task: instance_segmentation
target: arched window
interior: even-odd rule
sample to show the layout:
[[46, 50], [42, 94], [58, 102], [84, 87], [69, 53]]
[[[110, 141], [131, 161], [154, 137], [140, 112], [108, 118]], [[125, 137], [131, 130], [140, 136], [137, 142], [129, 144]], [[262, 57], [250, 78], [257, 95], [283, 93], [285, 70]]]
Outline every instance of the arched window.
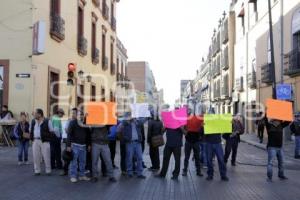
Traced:
[[294, 13], [292, 21], [292, 34], [293, 42], [292, 46], [293, 44], [293, 49], [300, 49], [300, 8]]

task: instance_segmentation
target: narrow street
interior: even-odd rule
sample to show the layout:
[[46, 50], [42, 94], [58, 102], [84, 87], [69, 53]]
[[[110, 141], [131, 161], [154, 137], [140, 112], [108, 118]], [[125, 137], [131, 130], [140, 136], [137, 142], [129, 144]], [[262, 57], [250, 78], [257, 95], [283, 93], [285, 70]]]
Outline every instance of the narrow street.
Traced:
[[[179, 181], [172, 181], [170, 172], [165, 180], [155, 178], [151, 172], [145, 170], [146, 180], [132, 179], [128, 179], [119, 175], [118, 169], [114, 172], [118, 174], [118, 183], [110, 183], [104, 178], [97, 183], [89, 183], [70, 184], [68, 178], [58, 176], [58, 170], [51, 177], [43, 176], [37, 177], [33, 176], [32, 165], [26, 166], [16, 166], [16, 149], [4, 147], [0, 147], [0, 178], [2, 182], [0, 189], [0, 199], [10, 200], [29, 200], [33, 197], [40, 200], [47, 199], [71, 199], [75, 200], [88, 199], [106, 199], [115, 200], [120, 199], [127, 200], [139, 199], [146, 200], [151, 199], [155, 200], [160, 199], [187, 199], [191, 200], [198, 199], [217, 199], [229, 200], [233, 199], [254, 200], [298, 200], [300, 195], [299, 187], [300, 181], [300, 162], [295, 160], [287, 163], [286, 170], [286, 175], [290, 179], [284, 182], [276, 178], [277, 169], [274, 168], [274, 182], [269, 184], [266, 180], [266, 167], [265, 167], [267, 156], [266, 152], [256, 147], [241, 142], [239, 150], [237, 164], [236, 168], [228, 165], [228, 170], [229, 182], [222, 182], [219, 180], [218, 169], [213, 182], [206, 181], [204, 177], [199, 177], [195, 176], [195, 171], [191, 163], [192, 168], [187, 177], [180, 176]], [[145, 153], [146, 165], [150, 165], [149, 153]], [[174, 162], [172, 159], [171, 164], [171, 168], [173, 168]]]

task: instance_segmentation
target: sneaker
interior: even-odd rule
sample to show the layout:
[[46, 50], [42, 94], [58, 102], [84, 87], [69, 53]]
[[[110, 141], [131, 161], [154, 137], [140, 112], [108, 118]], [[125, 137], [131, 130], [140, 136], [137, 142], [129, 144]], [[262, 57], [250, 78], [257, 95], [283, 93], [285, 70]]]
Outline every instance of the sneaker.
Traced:
[[146, 179], [146, 176], [142, 175], [138, 175], [137, 178], [142, 179]]
[[203, 174], [201, 172], [197, 172], [197, 176], [202, 177], [203, 177]]
[[294, 159], [295, 158], [296, 159], [300, 159], [300, 155], [295, 155]]
[[67, 172], [63, 171], [61, 171], [59, 175], [60, 176], [66, 176], [67, 174]]
[[213, 179], [213, 177], [209, 176], [205, 179], [208, 181], [212, 181]]
[[28, 165], [31, 164], [27, 161], [23, 163], [26, 165]]
[[82, 176], [84, 177], [79, 177], [79, 181], [91, 181], [89, 180], [91, 179], [86, 176]]
[[229, 178], [225, 176], [226, 177], [222, 177], [221, 180], [227, 182], [229, 181]]
[[267, 182], [272, 182], [272, 178], [268, 177], [267, 180]]
[[75, 178], [71, 178], [70, 181], [73, 183], [75, 183], [79, 181]]
[[121, 174], [122, 176], [126, 176], [127, 174], [127, 172], [126, 171], [122, 171]]
[[289, 179], [285, 176], [279, 176], [279, 179], [282, 180], [286, 180]]
[[183, 170], [182, 176], [187, 176], [187, 171], [185, 170]]
[[40, 173], [34, 173], [35, 176], [40, 176], [42, 174]]
[[234, 162], [231, 163], [232, 166], [236, 166], [236, 163]]
[[110, 180], [108, 181], [113, 182], [117, 182], [116, 178], [114, 177], [112, 177], [108, 179]]
[[19, 161], [18, 164], [19, 166], [23, 164], [24, 163]]

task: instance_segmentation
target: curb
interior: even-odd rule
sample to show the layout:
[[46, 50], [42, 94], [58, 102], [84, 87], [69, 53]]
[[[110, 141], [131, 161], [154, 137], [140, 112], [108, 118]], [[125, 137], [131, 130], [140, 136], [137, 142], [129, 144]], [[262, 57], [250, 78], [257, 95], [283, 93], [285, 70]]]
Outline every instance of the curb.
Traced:
[[266, 150], [266, 145], [264, 144], [262, 144], [255, 142], [245, 139], [241, 138], [241, 141], [248, 144], [256, 147], [263, 150]]

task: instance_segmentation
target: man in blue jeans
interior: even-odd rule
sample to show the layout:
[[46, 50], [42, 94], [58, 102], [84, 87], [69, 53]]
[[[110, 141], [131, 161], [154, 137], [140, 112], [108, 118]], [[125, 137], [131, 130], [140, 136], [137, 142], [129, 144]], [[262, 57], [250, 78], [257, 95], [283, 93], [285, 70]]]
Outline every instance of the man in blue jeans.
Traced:
[[207, 148], [207, 164], [208, 168], [207, 173], [208, 176], [207, 176], [206, 180], [210, 181], [213, 180], [214, 173], [213, 162], [213, 155], [216, 155], [218, 162], [219, 170], [222, 182], [223, 181], [229, 181], [228, 177], [227, 176], [227, 171], [226, 166], [224, 160], [224, 155], [222, 146], [221, 141], [221, 134], [212, 134], [208, 135], [205, 135], [205, 139]]
[[142, 148], [142, 144], [141, 144], [143, 139], [142, 136], [142, 131], [144, 131], [143, 124], [136, 120], [131, 118], [131, 112], [130, 114], [129, 112], [124, 115], [125, 119], [118, 127], [118, 128], [117, 132], [121, 133], [123, 139], [126, 144], [126, 154], [127, 176], [130, 178], [134, 177], [133, 176], [133, 165], [134, 159], [133, 159], [135, 156], [137, 165], [136, 167], [137, 177], [141, 179], [145, 179], [146, 178], [143, 174], [143, 160], [142, 155], [143, 157]]
[[[85, 176], [86, 154], [86, 150], [90, 151], [91, 149], [91, 139], [90, 132], [88, 128], [84, 126], [83, 122], [84, 120], [84, 115], [82, 111], [78, 111], [77, 115], [77, 119], [73, 119], [70, 123], [68, 128], [67, 147], [67, 151], [71, 152], [72, 150], [73, 154], [73, 159], [70, 164], [69, 173], [71, 179], [69, 180], [73, 183], [75, 183], [79, 180], [77, 180], [77, 174], [78, 176], [80, 181], [88, 181], [91, 179]], [[79, 173], [78, 170], [78, 160], [79, 162]]]
[[288, 178], [284, 175], [284, 171], [283, 162], [284, 164], [283, 157], [283, 152], [282, 148], [283, 142], [283, 129], [290, 124], [288, 123], [290, 122], [284, 122], [279, 120], [273, 119], [268, 120], [266, 116], [265, 118], [265, 123], [267, 131], [268, 137], [268, 145], [267, 143], [268, 156], [267, 177], [268, 175], [267, 181], [270, 182], [272, 181], [273, 171], [273, 161], [275, 157], [277, 157], [278, 163], [278, 176], [281, 180], [285, 180]]
[[298, 112], [295, 116], [295, 121], [291, 123], [290, 127], [291, 133], [295, 135], [295, 159], [300, 159], [300, 112]]

